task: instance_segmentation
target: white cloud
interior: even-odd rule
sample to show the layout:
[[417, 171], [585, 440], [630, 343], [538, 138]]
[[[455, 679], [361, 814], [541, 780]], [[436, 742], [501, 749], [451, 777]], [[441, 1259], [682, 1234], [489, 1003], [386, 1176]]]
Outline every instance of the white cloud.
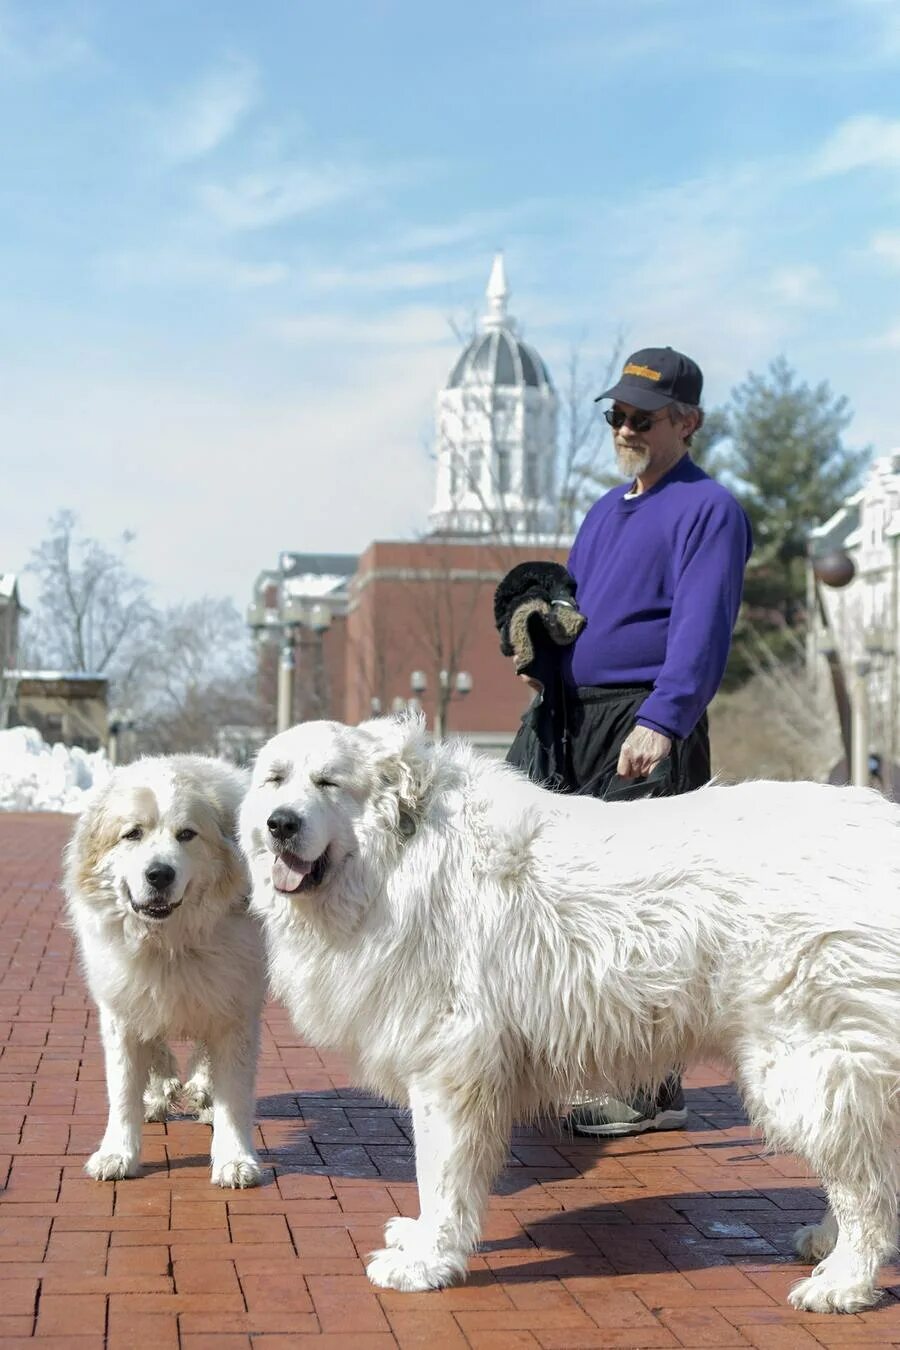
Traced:
[[85, 36], [74, 28], [56, 19], [37, 13], [34, 5], [20, 11], [6, 0], [0, 0], [0, 66], [6, 73], [28, 78], [54, 75], [64, 70], [82, 65], [94, 59], [94, 51]]
[[876, 339], [872, 345], [877, 348], [889, 350], [900, 350], [900, 322], [893, 325]]
[[170, 106], [152, 120], [154, 138], [165, 158], [175, 162], [194, 160], [210, 153], [232, 136], [259, 97], [259, 76], [254, 66], [244, 60], [230, 60], [219, 68], [206, 73], [192, 86], [175, 97]]
[[808, 263], [775, 269], [770, 279], [768, 288], [774, 298], [789, 307], [808, 309], [819, 309], [830, 308], [835, 302], [834, 292], [828, 284], [819, 268]]
[[814, 157], [810, 169], [811, 177], [830, 177], [866, 168], [900, 169], [900, 119], [892, 119], [873, 114], [862, 114], [846, 120], [836, 129]]
[[291, 275], [290, 268], [280, 261], [248, 262], [210, 251], [191, 248], [149, 246], [119, 251], [97, 257], [94, 270], [100, 279], [127, 286], [169, 286], [178, 288], [213, 287], [247, 290], [271, 287], [284, 283]]
[[900, 270], [900, 231], [881, 231], [873, 236], [870, 245], [870, 253], [879, 260], [885, 263], [893, 270]]
[[417, 290], [459, 281], [476, 275], [485, 266], [484, 259], [477, 266], [472, 260], [454, 262], [400, 261], [382, 263], [365, 268], [346, 268], [338, 267], [322, 268], [306, 275], [305, 280], [310, 287], [317, 290], [334, 290], [367, 292]]
[[266, 323], [264, 332], [280, 341], [292, 346], [309, 346], [320, 349], [330, 343], [343, 352], [374, 348], [386, 352], [406, 351], [447, 345], [449, 361], [451, 344], [455, 342], [446, 316], [435, 309], [424, 306], [410, 306], [372, 317], [349, 313], [311, 313], [283, 318]]
[[867, 48], [873, 64], [893, 63], [900, 55], [900, 7], [895, 0], [837, 0], [838, 11], [862, 20], [863, 31], [867, 39]]
[[219, 226], [236, 231], [259, 229], [275, 225], [336, 204], [359, 195], [372, 184], [371, 173], [355, 167], [285, 165], [273, 169], [247, 173], [236, 178], [230, 183], [205, 183], [198, 188], [198, 198], [201, 205]]
[[[0, 412], [0, 431], [9, 443], [30, 447], [4, 468], [7, 491], [0, 495], [0, 536], [4, 540], [3, 566], [19, 572], [46, 531], [47, 519], [59, 505], [77, 510], [85, 532], [104, 538], [127, 527], [137, 532], [132, 548], [134, 569], [151, 580], [162, 602], [200, 594], [231, 595], [244, 604], [256, 573], [276, 560], [281, 550], [361, 551], [373, 538], [409, 538], [425, 528], [433, 492], [433, 467], [421, 443], [430, 430], [434, 392], [448, 371], [448, 354], [439, 347], [410, 344], [401, 349], [332, 352], [330, 378], [304, 377], [302, 360], [290, 390], [251, 390], [244, 377], [228, 382], [205, 382], [199, 369], [180, 374], [129, 373], [122, 362], [90, 358], [76, 371], [16, 370], [16, 387]], [[50, 495], [33, 491], [35, 461], [52, 486]]]

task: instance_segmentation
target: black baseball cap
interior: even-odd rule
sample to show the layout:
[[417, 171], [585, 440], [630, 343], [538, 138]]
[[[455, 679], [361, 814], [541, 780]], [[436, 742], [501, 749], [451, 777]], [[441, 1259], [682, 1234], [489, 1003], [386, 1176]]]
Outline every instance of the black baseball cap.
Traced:
[[630, 404], [644, 411], [653, 412], [675, 401], [697, 407], [701, 400], [703, 377], [700, 368], [693, 360], [669, 347], [641, 349], [628, 357], [618, 383], [597, 397], [595, 401], [609, 398]]

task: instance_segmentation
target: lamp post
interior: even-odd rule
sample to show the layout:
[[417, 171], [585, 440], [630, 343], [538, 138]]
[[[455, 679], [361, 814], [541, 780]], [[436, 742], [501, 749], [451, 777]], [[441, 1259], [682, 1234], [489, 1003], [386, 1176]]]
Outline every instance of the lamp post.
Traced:
[[327, 704], [324, 655], [324, 634], [331, 627], [332, 617], [330, 608], [325, 602], [318, 602], [310, 608], [306, 623], [315, 636], [314, 673], [314, 689], [316, 716], [321, 719], [325, 714]]
[[425, 672], [418, 670], [414, 670], [410, 676], [410, 687], [412, 691], [412, 696], [407, 702], [407, 706], [410, 711], [421, 712], [421, 703], [422, 697], [427, 688], [427, 678]]
[[[438, 686], [433, 728], [434, 740], [441, 741], [446, 733], [446, 711], [453, 698], [464, 698], [472, 691], [473, 679], [469, 672], [461, 671], [453, 675], [445, 669], [438, 671]], [[411, 677], [411, 686], [418, 697], [426, 691], [427, 681], [424, 672], [414, 671]]]
[[310, 629], [316, 636], [316, 651], [313, 683], [317, 715], [322, 716], [325, 695], [323, 639], [325, 631], [331, 626], [332, 618], [330, 607], [322, 601], [309, 606], [301, 596], [285, 595], [277, 607], [255, 604], [248, 608], [247, 621], [261, 643], [279, 642], [280, 649], [277, 676], [276, 711], [276, 728], [279, 733], [291, 726], [293, 721], [296, 668], [296, 635], [298, 629]]
[[136, 727], [136, 717], [130, 709], [112, 711], [108, 724], [108, 741], [107, 752], [111, 766], [127, 763], [134, 757], [134, 734]]

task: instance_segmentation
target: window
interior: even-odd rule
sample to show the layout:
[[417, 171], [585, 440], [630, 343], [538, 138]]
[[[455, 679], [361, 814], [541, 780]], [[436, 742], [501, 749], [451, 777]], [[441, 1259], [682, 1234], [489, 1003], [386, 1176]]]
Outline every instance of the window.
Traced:
[[480, 492], [482, 484], [482, 476], [484, 457], [482, 447], [470, 447], [468, 458], [468, 486], [471, 491]]
[[508, 446], [497, 445], [495, 453], [496, 469], [495, 475], [497, 491], [502, 494], [508, 493], [511, 489], [511, 454]]
[[535, 499], [540, 495], [539, 480], [539, 461], [538, 454], [534, 451], [527, 451], [524, 458], [523, 471], [523, 494], [526, 498]]

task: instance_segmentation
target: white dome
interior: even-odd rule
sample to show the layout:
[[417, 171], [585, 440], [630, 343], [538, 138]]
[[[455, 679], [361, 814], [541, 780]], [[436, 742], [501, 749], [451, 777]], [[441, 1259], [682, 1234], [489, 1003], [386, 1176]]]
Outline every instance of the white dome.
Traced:
[[451, 373], [446, 387], [450, 389], [471, 385], [486, 385], [519, 387], [552, 388], [552, 381], [543, 360], [535, 350], [516, 336], [508, 326], [480, 334], [471, 340], [457, 361]]
[[559, 534], [560, 508], [556, 486], [558, 398], [545, 363], [533, 347], [521, 340], [507, 311], [508, 290], [502, 254], [495, 257], [487, 290], [488, 305], [479, 330], [462, 352], [437, 400], [436, 453], [437, 469], [434, 505], [429, 517], [432, 533], [471, 538], [493, 538], [546, 543]]

